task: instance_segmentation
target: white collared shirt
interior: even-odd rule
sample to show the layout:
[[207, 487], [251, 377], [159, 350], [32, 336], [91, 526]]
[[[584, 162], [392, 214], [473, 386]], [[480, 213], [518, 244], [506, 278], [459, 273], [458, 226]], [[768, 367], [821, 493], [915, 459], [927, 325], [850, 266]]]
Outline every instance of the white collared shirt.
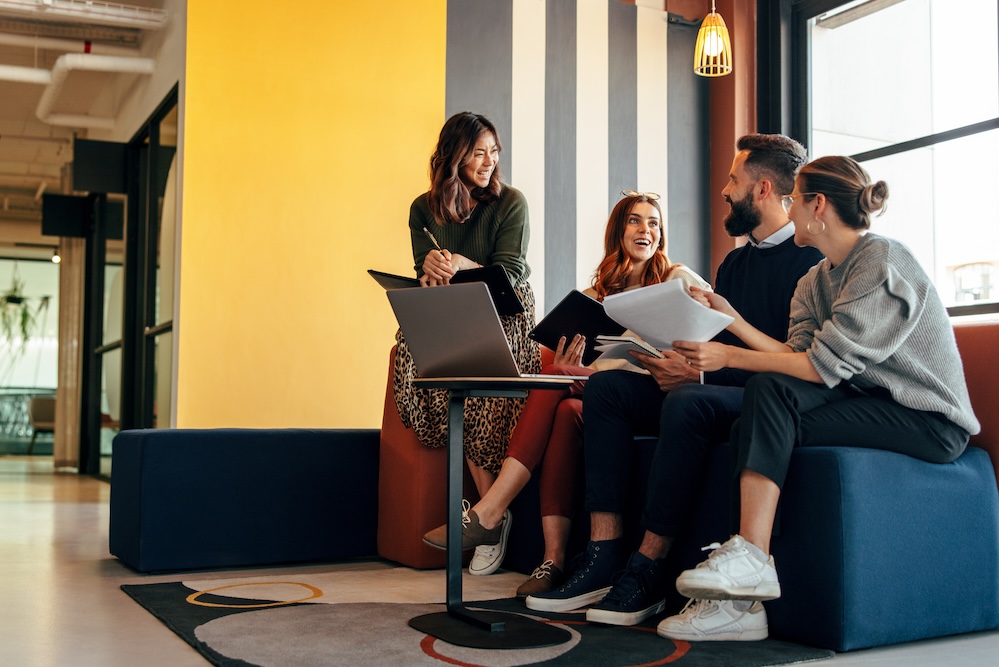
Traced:
[[759, 249], [765, 249], [779, 245], [794, 235], [794, 225], [790, 220], [787, 224], [769, 236], [765, 239], [760, 241], [756, 241], [751, 233], [748, 236], [749, 243]]

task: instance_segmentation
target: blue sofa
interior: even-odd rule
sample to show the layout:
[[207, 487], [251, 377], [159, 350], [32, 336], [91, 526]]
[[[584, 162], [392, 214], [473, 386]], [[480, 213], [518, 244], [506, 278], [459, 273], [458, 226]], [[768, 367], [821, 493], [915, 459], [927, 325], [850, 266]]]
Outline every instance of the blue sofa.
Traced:
[[[983, 428], [964, 455], [951, 464], [939, 465], [884, 451], [842, 447], [803, 448], [795, 452], [780, 506], [779, 518], [772, 547], [782, 585], [782, 598], [766, 603], [773, 637], [842, 651], [999, 627], [999, 396], [992, 373], [999, 365], [999, 323], [955, 327], [972, 401]], [[705, 559], [700, 547], [726, 538], [735, 530], [731, 516], [732, 468], [730, 448], [726, 443], [716, 450], [698, 506], [686, 532], [678, 536], [668, 560], [673, 576]], [[511, 506], [514, 519], [504, 568], [527, 573], [540, 562], [543, 554], [537, 485], [533, 479]], [[400, 485], [382, 489], [379, 522], [386, 525], [399, 520], [400, 506], [444, 515], [444, 489], [420, 483], [423, 478], [411, 476], [408, 483], [416, 490], [399, 496]], [[423, 532], [443, 521], [431, 516], [423, 525], [409, 525], [411, 535], [397, 530], [379, 540], [379, 555], [416, 567], [429, 567], [417, 544]], [[426, 450], [398, 423], [393, 404], [386, 400], [386, 425], [382, 431], [381, 476], [414, 447], [422, 458], [440, 452]], [[637, 437], [632, 453], [636, 481], [645, 479], [656, 440]], [[642, 532], [637, 520], [644, 500], [644, 484], [636, 483], [631, 512], [626, 518], [628, 535], [636, 544]], [[588, 534], [587, 516], [580, 514], [574, 524], [569, 553], [580, 552]], [[686, 600], [674, 593], [666, 609], [674, 614]], [[442, 458], [423, 464], [434, 469], [444, 466]]]

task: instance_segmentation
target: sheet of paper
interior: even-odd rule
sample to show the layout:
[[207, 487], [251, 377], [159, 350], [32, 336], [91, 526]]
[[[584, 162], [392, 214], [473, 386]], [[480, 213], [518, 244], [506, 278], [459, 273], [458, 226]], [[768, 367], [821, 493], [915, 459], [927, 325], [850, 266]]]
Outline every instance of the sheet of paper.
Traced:
[[706, 307], [694, 300], [687, 292], [681, 280], [673, 280], [609, 296], [603, 300], [606, 313], [617, 322], [660, 350], [671, 349], [673, 340], [708, 341], [731, 323], [734, 318]]

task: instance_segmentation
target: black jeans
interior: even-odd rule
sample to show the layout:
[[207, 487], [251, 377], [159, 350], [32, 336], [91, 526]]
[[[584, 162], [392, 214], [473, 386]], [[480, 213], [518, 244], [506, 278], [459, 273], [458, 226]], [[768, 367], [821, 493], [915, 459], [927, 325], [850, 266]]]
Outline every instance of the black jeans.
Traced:
[[712, 446], [728, 440], [730, 429], [741, 408], [743, 388], [693, 384], [684, 385], [668, 393], [662, 392], [652, 377], [625, 371], [607, 371], [594, 374], [586, 384], [583, 396], [584, 443], [587, 511], [623, 514], [627, 505], [628, 497], [635, 484], [645, 483], [635, 477], [635, 436], [659, 436], [653, 460], [648, 475], [646, 505], [642, 518], [645, 528], [659, 535], [674, 537], [690, 516], [696, 492], [700, 487], [710, 459]]
[[968, 433], [940, 414], [908, 408], [892, 400], [886, 390], [863, 392], [845, 383], [833, 388], [775, 373], [761, 373], [753, 376], [746, 385], [742, 415], [732, 428], [732, 441], [737, 447], [737, 476], [745, 467], [764, 475], [782, 488], [794, 446], [847, 446], [869, 448], [898, 452], [931, 462], [942, 463], [953, 461], [963, 452], [968, 441]]

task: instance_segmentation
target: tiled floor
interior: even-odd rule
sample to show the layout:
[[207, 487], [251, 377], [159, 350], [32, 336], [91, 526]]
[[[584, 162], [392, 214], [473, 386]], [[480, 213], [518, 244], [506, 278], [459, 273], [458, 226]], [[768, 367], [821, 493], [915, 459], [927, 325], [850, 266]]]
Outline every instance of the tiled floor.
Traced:
[[[134, 573], [112, 557], [107, 551], [109, 487], [105, 482], [72, 474], [52, 474], [51, 458], [0, 456], [0, 600], [0, 664], [21, 667], [206, 667], [207, 661], [119, 590], [119, 584], [178, 580], [178, 575], [145, 576]], [[823, 664], [847, 666], [906, 667], [917, 665], [946, 665], [950, 667], [994, 667], [999, 664], [999, 631], [842, 654]], [[241, 571], [240, 575], [329, 571], [337, 568], [386, 567], [380, 562]], [[185, 579], [217, 579], [219, 571], [183, 575]]]

